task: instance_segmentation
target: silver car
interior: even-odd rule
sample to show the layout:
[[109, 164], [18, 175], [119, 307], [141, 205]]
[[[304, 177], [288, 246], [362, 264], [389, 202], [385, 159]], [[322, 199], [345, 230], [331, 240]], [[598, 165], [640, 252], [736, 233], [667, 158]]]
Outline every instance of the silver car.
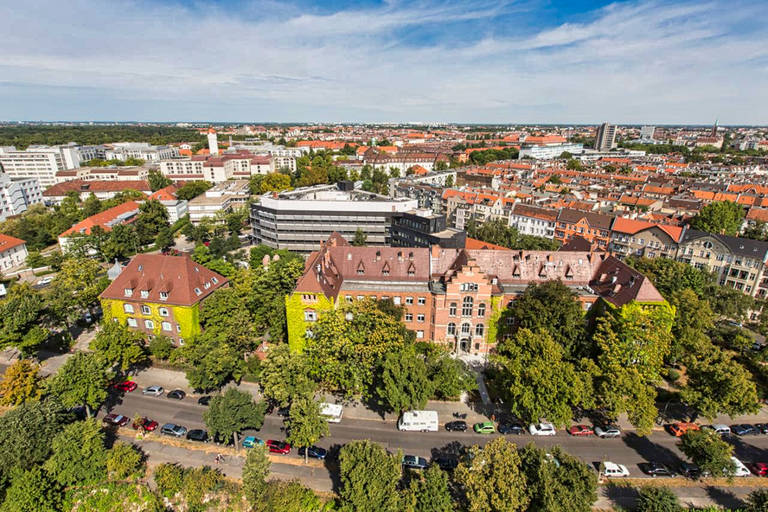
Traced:
[[605, 425], [603, 426], [595, 426], [594, 431], [595, 435], [601, 438], [616, 438], [621, 436], [621, 432], [619, 428], [615, 426], [611, 425]]
[[145, 388], [142, 392], [143, 395], [156, 396], [160, 396], [164, 393], [164, 388], [160, 386], [152, 386]]

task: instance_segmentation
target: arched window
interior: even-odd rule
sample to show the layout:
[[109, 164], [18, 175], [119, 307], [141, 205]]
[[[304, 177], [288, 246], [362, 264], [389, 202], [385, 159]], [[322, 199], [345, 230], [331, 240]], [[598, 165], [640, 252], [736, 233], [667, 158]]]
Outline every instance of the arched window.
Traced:
[[450, 303], [449, 308], [449, 315], [452, 316], [456, 316], [457, 310], [457, 305], [454, 301], [454, 303]]
[[484, 334], [484, 325], [482, 324], [477, 324], [475, 328], [475, 335], [479, 337], [482, 337]]
[[471, 331], [471, 325], [468, 323], [463, 323], [461, 326], [461, 334], [464, 335], [469, 335]]
[[462, 316], [467, 317], [472, 316], [473, 304], [473, 299], [470, 295], [466, 297], [464, 297], [462, 305]]
[[478, 313], [477, 313], [479, 317], [484, 317], [485, 313], [486, 307], [485, 303], [480, 303], [478, 306]]
[[456, 332], [456, 324], [454, 323], [449, 323], [447, 327], [447, 334], [451, 336], [455, 336]]

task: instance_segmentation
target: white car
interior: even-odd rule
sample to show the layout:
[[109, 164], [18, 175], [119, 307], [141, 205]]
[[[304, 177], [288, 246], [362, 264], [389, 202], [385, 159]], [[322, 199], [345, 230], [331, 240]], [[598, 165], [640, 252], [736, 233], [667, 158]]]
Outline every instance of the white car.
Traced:
[[628, 477], [630, 473], [626, 466], [607, 461], [603, 463], [603, 473], [605, 477], [620, 478]]
[[160, 396], [164, 393], [164, 388], [160, 386], [151, 386], [146, 388], [142, 391], [143, 396], [144, 395], [156, 396]]
[[556, 431], [554, 425], [550, 423], [544, 422], [533, 424], [529, 425], [529, 431], [531, 435], [546, 436], [556, 436]]
[[52, 276], [47, 276], [37, 281], [37, 285], [41, 286], [50, 284], [54, 279], [54, 277]]
[[734, 465], [735, 469], [733, 475], [733, 476], [738, 477], [746, 477], [753, 476], [749, 469], [745, 465], [745, 464], [735, 457], [731, 456], [731, 460]]
[[619, 428], [615, 426], [611, 425], [604, 425], [602, 426], [595, 426], [594, 431], [595, 435], [601, 438], [617, 438], [621, 436], [621, 432]]

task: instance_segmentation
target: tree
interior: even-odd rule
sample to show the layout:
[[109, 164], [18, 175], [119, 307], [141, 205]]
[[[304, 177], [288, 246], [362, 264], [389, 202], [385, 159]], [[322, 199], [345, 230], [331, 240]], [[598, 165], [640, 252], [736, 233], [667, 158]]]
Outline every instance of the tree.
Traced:
[[151, 355], [156, 358], [162, 360], [167, 360], [170, 356], [174, 346], [172, 341], [168, 336], [162, 335], [156, 335], [150, 341], [148, 345], [148, 349]]
[[445, 180], [445, 186], [446, 188], [450, 188], [454, 186], [454, 178], [451, 174], [450, 176], [447, 176]]
[[496, 384], [503, 394], [512, 414], [528, 422], [535, 422], [542, 418], [546, 418], [558, 426], [568, 425], [573, 415], [573, 408], [589, 402], [591, 393], [591, 383], [587, 382], [591, 377], [578, 371], [573, 364], [565, 360], [563, 349], [546, 330], [532, 331], [528, 329], [520, 329], [514, 337], [503, 340], [497, 347], [498, 354], [492, 358], [497, 367], [496, 374]]
[[473, 220], [468, 224], [466, 229], [468, 236], [490, 243], [503, 246], [511, 249], [532, 250], [554, 250], [559, 247], [559, 243], [553, 240], [541, 237], [528, 235], [521, 235], [515, 227], [509, 226], [503, 219], [492, 219], [484, 222], [478, 226], [476, 221]]
[[[426, 361], [428, 372], [428, 378], [432, 383], [434, 387], [434, 396], [439, 399], [449, 400], [456, 399], [465, 391], [473, 391], [477, 389], [477, 382], [475, 376], [468, 368], [464, 362], [451, 356], [446, 350], [438, 350], [427, 355]], [[440, 349], [433, 344], [429, 344], [428, 346]]]
[[263, 363], [260, 375], [260, 382], [264, 396], [284, 407], [289, 405], [296, 396], [312, 395], [317, 385], [308, 377], [309, 369], [305, 357], [300, 354], [292, 354], [287, 344], [281, 344], [271, 349]]
[[203, 193], [212, 187], [211, 183], [204, 181], [189, 181], [177, 190], [176, 197], [181, 200], [186, 200], [188, 201]]
[[170, 227], [166, 226], [162, 226], [159, 230], [155, 239], [155, 245], [157, 249], [163, 250], [168, 248], [174, 245], [175, 243], [174, 237]]
[[367, 235], [365, 233], [362, 229], [358, 227], [355, 233], [353, 241], [351, 243], [352, 246], [356, 246], [361, 247], [366, 246], [367, 239]]
[[712, 288], [710, 297], [708, 298], [714, 312], [722, 317], [737, 320], [743, 320], [747, 318], [748, 311], [754, 306], [754, 299], [750, 296], [737, 289], [726, 286], [718, 286]]
[[145, 345], [145, 337], [143, 333], [134, 330], [118, 322], [104, 322], [89, 347], [112, 367], [125, 373], [132, 368], [147, 362], [149, 358]]
[[143, 475], [146, 466], [143, 452], [135, 445], [118, 441], [113, 446], [107, 453], [106, 464], [106, 470], [111, 480], [124, 480]]
[[755, 490], [749, 494], [747, 501], [748, 505], [745, 512], [768, 512], [768, 490]]
[[228, 388], [224, 394], [214, 396], [211, 400], [208, 409], [204, 412], [203, 417], [209, 432], [214, 439], [226, 442], [232, 438], [237, 448], [237, 434], [243, 430], [249, 428], [260, 429], [263, 423], [265, 409], [264, 404], [255, 402], [251, 394], [240, 391], [235, 388]]
[[423, 358], [417, 354], [413, 345], [408, 345], [399, 350], [391, 352], [384, 357], [379, 373], [379, 384], [376, 390], [381, 405], [385, 406], [388, 410], [400, 413], [409, 410], [422, 408], [434, 392], [434, 385], [428, 377], [427, 368]]
[[155, 192], [172, 184], [172, 180], [165, 176], [159, 171], [154, 169], [149, 171], [148, 176], [148, 181], [152, 192]]
[[6, 298], [0, 301], [0, 346], [17, 346], [23, 353], [32, 353], [36, 347], [32, 344], [38, 341], [37, 336], [33, 339], [27, 338], [28, 334], [36, 327], [41, 320], [44, 311], [45, 305], [42, 295], [28, 284], [26, 283], [10, 287]]
[[451, 512], [455, 510], [449, 488], [449, 481], [447, 473], [435, 465], [431, 465], [423, 474], [423, 478], [415, 478], [411, 481], [404, 500], [406, 501], [404, 509], [408, 512]]
[[669, 487], [644, 486], [640, 488], [635, 512], [680, 512], [681, 506], [678, 497]]
[[209, 391], [221, 388], [228, 381], [241, 378], [243, 374], [245, 361], [238, 350], [225, 340], [213, 333], [206, 331], [187, 341], [185, 345], [174, 349], [170, 359], [172, 363], [182, 364], [187, 368], [186, 375], [189, 384], [195, 389], [203, 391]]
[[732, 476], [736, 468], [731, 459], [733, 450], [733, 446], [724, 441], [718, 434], [711, 430], [688, 430], [681, 438], [679, 445], [680, 449], [702, 472], [715, 476]]
[[80, 352], [76, 352], [69, 358], [59, 370], [56, 376], [49, 379], [48, 391], [59, 398], [64, 406], [70, 408], [84, 405], [90, 417], [92, 407], [96, 409], [107, 399], [109, 385], [113, 375], [107, 368], [105, 361], [98, 354]]
[[153, 242], [162, 228], [168, 228], [168, 211], [158, 200], [152, 199], [141, 204], [139, 208], [140, 212], [133, 224], [135, 230], [139, 238], [139, 242], [144, 246]]
[[82, 211], [83, 217], [87, 218], [98, 213], [102, 210], [102, 204], [100, 200], [95, 196], [92, 192], [88, 197], [83, 203]]
[[[311, 446], [324, 436], [329, 435], [329, 428], [326, 420], [320, 413], [320, 407], [309, 394], [292, 400], [288, 423], [288, 442], [294, 446], [305, 447]], [[305, 451], [305, 463], [308, 458], [308, 451]]]
[[16, 406], [29, 401], [35, 401], [39, 399], [42, 393], [41, 378], [39, 374], [39, 366], [31, 361], [26, 359], [20, 359], [7, 368], [0, 383], [0, 405], [11, 406]]
[[528, 329], [535, 332], [544, 328], [551, 334], [555, 342], [564, 348], [564, 358], [576, 358], [583, 355], [588, 355], [591, 351], [591, 346], [586, 337], [584, 314], [576, 293], [558, 280], [544, 282], [540, 284], [529, 284], [521, 296], [510, 303], [499, 322], [502, 325], [512, 322], [506, 334], [513, 335], [520, 329]]
[[261, 500], [264, 493], [265, 492], [271, 464], [264, 447], [256, 446], [248, 451], [242, 473], [243, 491], [248, 501], [252, 506], [256, 506]]
[[756, 414], [760, 409], [756, 386], [751, 374], [740, 364], [732, 359], [732, 357], [717, 347], [711, 346], [707, 353], [698, 353], [697, 357], [693, 358], [687, 369], [687, 382], [681, 393], [681, 398], [705, 417], [713, 419], [720, 414], [727, 414], [731, 417], [742, 414]]
[[742, 206], [735, 202], [729, 201], [716, 201], [704, 206], [697, 215], [690, 220], [691, 227], [698, 230], [707, 232], [732, 236], [737, 236], [740, 230], [745, 215]]
[[582, 169], [582, 165], [580, 161], [573, 158], [570, 158], [566, 163], [566, 168], [570, 170], [577, 170], [577, 171]]
[[28, 469], [45, 461], [51, 453], [52, 441], [66, 423], [71, 420], [71, 416], [57, 400], [50, 398], [41, 401], [24, 403], [10, 410], [0, 417], [0, 459], [3, 463], [0, 467], [0, 484], [6, 482], [15, 471]]
[[358, 512], [395, 512], [399, 510], [399, 496], [397, 487], [401, 474], [401, 461], [396, 457], [387, 453], [383, 447], [368, 440], [350, 442], [341, 449], [339, 456], [339, 470], [341, 483], [339, 493], [342, 503], [349, 508]]
[[291, 190], [291, 183], [290, 176], [277, 172], [273, 173], [270, 173], [264, 176], [260, 183], [259, 190], [255, 194], [264, 194], [270, 192], [280, 192], [286, 190]]
[[58, 485], [49, 478], [39, 466], [33, 466], [24, 472], [20, 471], [13, 479], [5, 494], [5, 498], [0, 508], [0, 512], [56, 512], [60, 510], [62, 492]]
[[589, 512], [597, 498], [597, 479], [595, 473], [579, 459], [564, 452], [557, 446], [544, 450], [531, 443], [519, 451], [526, 480], [526, 485], [530, 499], [528, 510], [538, 510], [550, 512]]
[[96, 417], [67, 425], [53, 440], [51, 457], [45, 462], [44, 467], [54, 480], [63, 486], [77, 485], [97, 482], [105, 477], [107, 453], [104, 443], [104, 434]]
[[713, 282], [712, 275], [685, 263], [666, 258], [629, 258], [625, 261], [631, 266], [649, 278], [660, 293], [668, 300], [673, 300], [673, 295], [686, 289], [691, 289], [698, 297], [703, 299], [708, 297], [710, 288]]
[[529, 500], [525, 476], [522, 471], [520, 456], [514, 445], [503, 438], [497, 438], [486, 444], [483, 449], [473, 445], [469, 450], [468, 456], [460, 463], [454, 472], [454, 479], [463, 491], [468, 512], [514, 512], [527, 510]]
[[61, 269], [54, 279], [49, 289], [48, 306], [57, 318], [67, 326], [81, 316], [83, 310], [96, 301], [100, 293], [104, 291], [109, 284], [109, 281], [98, 262], [90, 258], [85, 257], [67, 258], [62, 264]]
[[254, 504], [256, 512], [320, 512], [325, 509], [322, 503], [312, 490], [306, 487], [299, 480], [292, 480], [290, 481], [272, 481], [267, 483], [265, 490], [260, 501]]

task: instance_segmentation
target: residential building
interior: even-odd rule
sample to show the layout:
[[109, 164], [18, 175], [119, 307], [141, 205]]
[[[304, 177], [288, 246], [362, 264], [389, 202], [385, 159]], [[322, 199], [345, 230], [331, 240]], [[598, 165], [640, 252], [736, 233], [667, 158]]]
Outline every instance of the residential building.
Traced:
[[617, 146], [615, 141], [616, 135], [616, 126], [608, 123], [604, 123], [599, 126], [597, 130], [594, 148], [599, 151], [609, 151]]
[[611, 228], [609, 249], [620, 258], [628, 256], [647, 257], [652, 258], [656, 257], [675, 258], [678, 250], [678, 245], [682, 239], [684, 228], [680, 226], [663, 224], [620, 217], [616, 217]]
[[400, 178], [394, 179], [390, 179], [389, 184], [389, 193], [393, 198], [396, 194], [396, 189], [403, 183], [426, 185], [430, 185], [436, 187], [444, 187], [447, 185], [455, 186], [457, 179], [457, 174], [456, 170], [435, 171], [431, 172], [425, 170], [424, 174], [415, 174]]
[[126, 142], [120, 142], [106, 145], [105, 156], [105, 160], [119, 160], [124, 161], [130, 158], [134, 158], [152, 162], [156, 162], [166, 159], [177, 158], [179, 154], [178, 148], [170, 146], [155, 146], [148, 143]]
[[90, 235], [95, 227], [99, 226], [104, 232], [109, 232], [114, 226], [122, 224], [128, 224], [134, 222], [140, 213], [139, 203], [135, 201], [128, 201], [87, 218], [77, 223], [59, 235], [58, 240], [62, 252], [66, 252], [75, 246], [74, 239], [81, 236]]
[[644, 141], [654, 141], [654, 135], [656, 130], [656, 126], [642, 126], [640, 132], [640, 139]]
[[558, 215], [554, 238], [562, 243], [566, 243], [572, 236], [577, 235], [592, 243], [594, 248], [607, 249], [610, 239], [610, 231], [613, 218], [612, 216], [592, 212], [588, 212], [567, 208], [562, 208]]
[[24, 264], [28, 255], [25, 243], [25, 241], [5, 234], [0, 234], [0, 271], [5, 271], [14, 267], [20, 266]]
[[199, 223], [204, 218], [214, 218], [218, 212], [230, 212], [237, 208], [244, 207], [250, 196], [250, 189], [248, 180], [234, 180], [217, 184], [202, 194], [190, 200], [188, 204], [188, 209], [190, 220], [193, 224]]
[[74, 169], [69, 169], [62, 171], [58, 171], [55, 176], [56, 183], [75, 180], [92, 181], [128, 181], [147, 180], [149, 176], [150, 167], [141, 167], [131, 166], [127, 167], [109, 166], [107, 167], [81, 167]]
[[306, 253], [317, 249], [333, 232], [338, 232], [349, 240], [353, 239], [357, 230], [361, 229], [366, 236], [368, 245], [387, 245], [391, 242], [390, 233], [392, 218], [396, 213], [418, 209], [418, 203], [416, 199], [392, 198], [358, 190], [342, 190], [338, 185], [320, 185], [277, 194], [265, 194], [251, 206], [251, 222], [256, 243], [264, 244], [274, 248]]
[[293, 351], [301, 351], [307, 336], [312, 336], [312, 326], [322, 312], [363, 298], [390, 299], [397, 305], [404, 307], [404, 321], [407, 328], [415, 332], [416, 338], [443, 344], [458, 355], [485, 355], [496, 345], [500, 313], [531, 284], [559, 279], [576, 293], [585, 310], [600, 300], [612, 308], [637, 301], [650, 306], [669, 306], [646, 277], [607, 253], [574, 252], [450, 249], [445, 248], [353, 247], [338, 233], [334, 233], [320, 249], [309, 255], [304, 275], [299, 279], [293, 294], [286, 299], [289, 343]]
[[432, 211], [436, 214], [441, 214], [445, 212], [445, 208], [442, 200], [443, 188], [426, 185], [418, 184], [408, 181], [399, 181], [395, 188], [393, 198], [407, 198], [417, 200], [419, 209], [427, 209]]
[[210, 155], [213, 156], [218, 156], [219, 152], [217, 140], [217, 134], [214, 128], [210, 128], [208, 132], [207, 139], [208, 139]]
[[559, 158], [565, 152], [575, 155], [582, 153], [583, 149], [583, 145], [574, 143], [555, 143], [555, 144], [523, 146], [519, 152], [519, 159], [529, 158], [537, 160], [546, 160]]
[[754, 297], [765, 298], [768, 293], [768, 275], [765, 270], [768, 262], [768, 242], [709, 233], [688, 228], [683, 235], [677, 254], [677, 259], [692, 265], [697, 268], [713, 272], [721, 285], [732, 287]]
[[43, 202], [42, 192], [39, 184], [37, 178], [12, 178], [4, 173], [0, 173], [0, 222], [11, 216], [18, 215], [26, 211], [29, 206]]
[[62, 147], [37, 146], [31, 146], [24, 151], [18, 150], [12, 146], [0, 147], [0, 167], [11, 178], [36, 178], [42, 188], [54, 185], [56, 172], [67, 169]]
[[148, 199], [151, 200], [157, 200], [165, 207], [168, 213], [168, 221], [172, 224], [185, 216], [189, 213], [188, 208], [188, 201], [179, 199], [176, 197], [177, 185], [170, 185], [151, 194]]
[[178, 256], [169, 256], [158, 254], [137, 254], [122, 270], [100, 296], [104, 316], [151, 336], [162, 335], [168, 336], [178, 345], [183, 345], [185, 341], [201, 332], [199, 316], [206, 299], [217, 290], [228, 285], [228, 279], [193, 261], [188, 255]]
[[516, 203], [513, 207], [510, 213], [509, 220], [509, 225], [516, 228], [523, 235], [530, 235], [543, 237], [553, 239], [555, 235], [555, 228], [558, 215], [558, 211], [553, 209], [538, 207], [520, 203]]
[[438, 215], [429, 210], [413, 210], [408, 212], [400, 212], [393, 215], [391, 227], [391, 247], [428, 247], [435, 245], [446, 248], [464, 248], [466, 240], [466, 232], [446, 226], [446, 215]]
[[223, 152], [216, 156], [203, 155], [194, 156], [189, 159], [181, 159], [165, 160], [160, 163], [160, 171], [163, 175], [176, 182], [195, 180], [204, 180], [215, 184], [234, 179], [248, 179], [254, 174], [266, 174], [275, 170], [271, 158], [267, 161], [264, 156], [255, 155], [248, 151]]
[[110, 199], [114, 197], [118, 194], [127, 190], [138, 191], [147, 196], [152, 193], [150, 185], [147, 180], [103, 181], [86, 181], [77, 179], [69, 181], [61, 182], [51, 186], [42, 193], [43, 198], [47, 203], [58, 204], [71, 192], [76, 192], [79, 196], [81, 200], [85, 200], [92, 194], [101, 200]]

